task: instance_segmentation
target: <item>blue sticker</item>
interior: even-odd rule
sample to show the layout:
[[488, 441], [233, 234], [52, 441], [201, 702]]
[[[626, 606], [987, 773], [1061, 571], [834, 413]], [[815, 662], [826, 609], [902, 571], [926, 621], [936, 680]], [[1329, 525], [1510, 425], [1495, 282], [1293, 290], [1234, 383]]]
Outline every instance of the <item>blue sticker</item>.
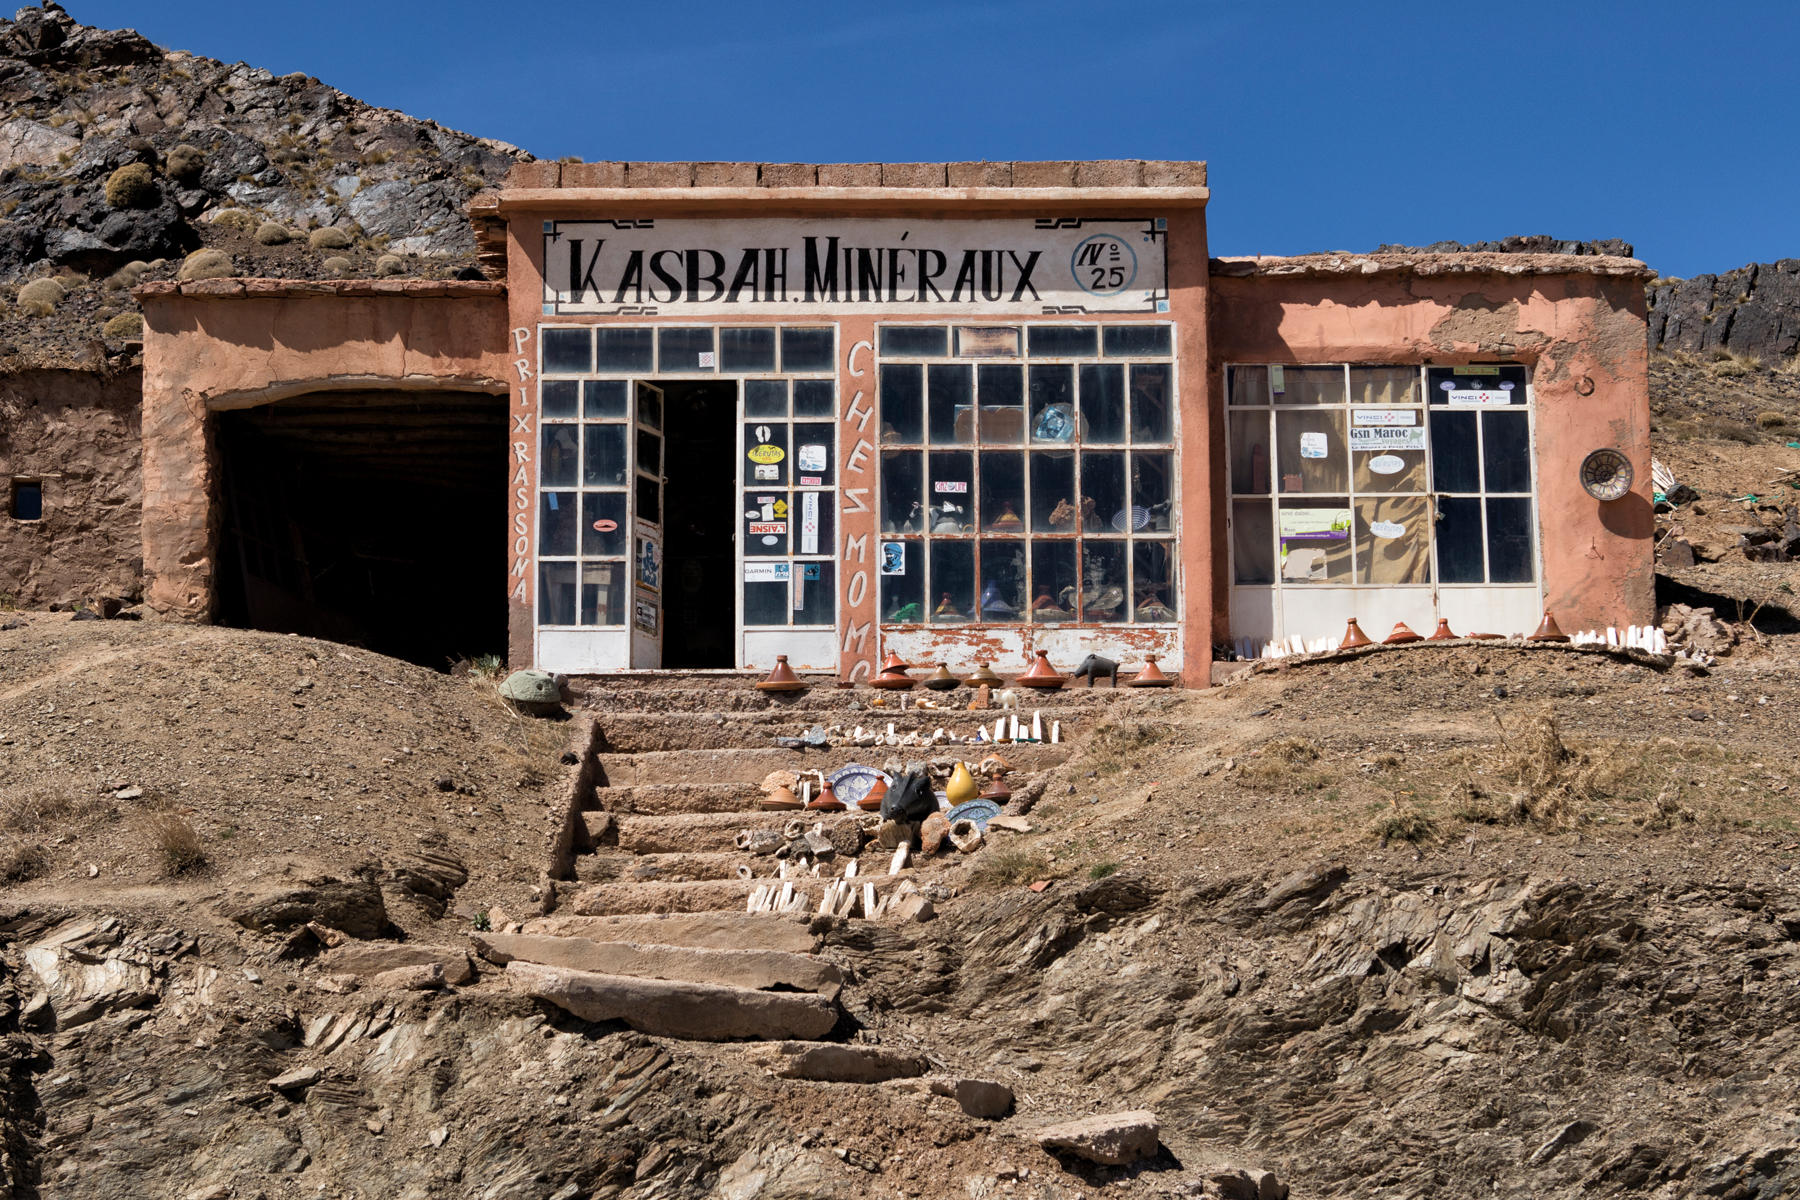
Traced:
[[559, 511], [559, 497], [555, 492], [545, 493], [551, 511]]
[[803, 564], [803, 579], [810, 581], [817, 581], [820, 577], [820, 564], [814, 563]]

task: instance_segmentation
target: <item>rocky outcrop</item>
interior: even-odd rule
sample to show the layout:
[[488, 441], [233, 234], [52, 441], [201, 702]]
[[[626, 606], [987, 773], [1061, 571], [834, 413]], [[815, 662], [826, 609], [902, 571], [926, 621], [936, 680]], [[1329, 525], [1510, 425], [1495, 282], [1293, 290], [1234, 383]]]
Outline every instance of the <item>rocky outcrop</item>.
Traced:
[[1771, 263], [1753, 264], [1723, 273], [1654, 281], [1649, 289], [1649, 339], [1652, 349], [1707, 355], [1725, 353], [1756, 357], [1771, 365], [1800, 353], [1800, 259], [1784, 259]]
[[1559, 239], [1546, 235], [1514, 235], [1499, 240], [1468, 243], [1441, 241], [1424, 246], [1385, 244], [1379, 247], [1376, 253], [1514, 253], [1604, 256], [1630, 258], [1635, 257], [1633, 245], [1620, 239], [1574, 240]]

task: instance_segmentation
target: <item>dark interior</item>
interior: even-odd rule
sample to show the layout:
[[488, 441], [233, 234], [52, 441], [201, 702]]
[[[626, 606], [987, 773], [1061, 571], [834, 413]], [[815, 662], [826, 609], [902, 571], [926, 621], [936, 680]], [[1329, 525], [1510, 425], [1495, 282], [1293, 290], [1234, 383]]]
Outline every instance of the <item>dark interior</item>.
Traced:
[[458, 659], [507, 654], [507, 411], [505, 397], [453, 392], [319, 393], [215, 416], [215, 435], [223, 514], [215, 617], [220, 624], [276, 632], [293, 632], [356, 645], [442, 670]]
[[737, 526], [735, 511], [736, 382], [719, 381], [692, 383], [657, 383], [665, 394], [665, 559], [666, 579], [662, 667], [672, 669], [734, 668], [736, 623], [733, 533]]

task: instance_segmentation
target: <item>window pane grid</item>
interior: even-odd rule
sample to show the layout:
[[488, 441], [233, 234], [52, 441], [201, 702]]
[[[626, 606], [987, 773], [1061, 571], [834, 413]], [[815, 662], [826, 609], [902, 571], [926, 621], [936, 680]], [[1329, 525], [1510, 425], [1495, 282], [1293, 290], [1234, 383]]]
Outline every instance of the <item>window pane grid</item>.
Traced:
[[996, 354], [994, 336], [969, 337], [962, 327], [880, 327], [877, 381], [882, 446], [879, 520], [884, 544], [880, 615], [884, 623], [1065, 622], [1079, 624], [1174, 621], [1174, 364], [1154, 356], [1172, 354], [1172, 328], [1164, 323], [1107, 343], [1113, 357], [1104, 356], [1100, 326], [1024, 326], [1024, 353]]
[[[1334, 365], [1301, 367], [1249, 364], [1226, 367], [1227, 425], [1233, 581], [1241, 585], [1486, 585], [1536, 582], [1529, 379], [1523, 365], [1449, 368]], [[1304, 498], [1316, 499], [1321, 522], [1326, 505], [1348, 516], [1344, 572], [1298, 578], [1287, 569], [1284, 541], [1282, 511], [1300, 509]], [[1430, 545], [1410, 554], [1382, 553], [1377, 538], [1416, 523], [1424, 524]], [[1328, 461], [1342, 451], [1335, 430], [1345, 429], [1365, 447], [1351, 443], [1341, 489], [1333, 474], [1307, 470], [1308, 447]], [[1421, 427], [1422, 438], [1394, 440], [1386, 450], [1373, 429]], [[1411, 413], [1414, 426], [1403, 426], [1399, 413]], [[1330, 551], [1307, 553], [1312, 562]], [[1300, 442], [1306, 432], [1321, 440]]]

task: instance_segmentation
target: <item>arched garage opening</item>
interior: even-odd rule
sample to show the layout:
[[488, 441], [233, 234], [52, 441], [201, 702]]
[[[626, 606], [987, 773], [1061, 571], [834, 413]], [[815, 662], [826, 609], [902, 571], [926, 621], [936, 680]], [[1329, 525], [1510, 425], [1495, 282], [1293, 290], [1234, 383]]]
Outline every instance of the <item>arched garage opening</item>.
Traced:
[[440, 670], [459, 658], [507, 654], [506, 569], [507, 410], [504, 396], [452, 391], [365, 391], [304, 394], [264, 405], [214, 414], [214, 438], [221, 502], [216, 621], [227, 626], [310, 635], [357, 645]]

